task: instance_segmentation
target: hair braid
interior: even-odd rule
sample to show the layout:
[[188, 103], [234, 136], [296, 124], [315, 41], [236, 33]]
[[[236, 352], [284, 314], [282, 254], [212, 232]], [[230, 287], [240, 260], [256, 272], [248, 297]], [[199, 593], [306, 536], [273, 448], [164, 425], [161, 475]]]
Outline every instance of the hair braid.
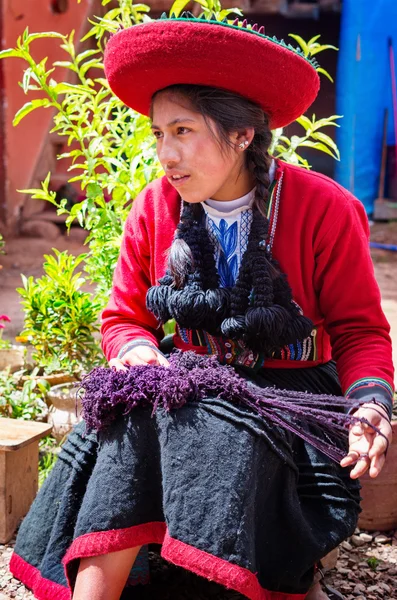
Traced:
[[[248, 309], [246, 316], [247, 330], [252, 334], [247, 337], [247, 343], [254, 348], [261, 345], [260, 337], [264, 336], [273, 342], [274, 347], [278, 347], [292, 343], [299, 339], [303, 339], [309, 335], [313, 327], [312, 321], [301, 315], [298, 307], [293, 301], [291, 288], [288, 283], [286, 275], [280, 270], [278, 262], [268, 255], [263, 243], [263, 260], [258, 259], [253, 261], [253, 307]], [[263, 193], [264, 183], [269, 183], [269, 161], [268, 148], [269, 140], [266, 135], [257, 136], [251, 154], [251, 159], [254, 164], [254, 173], [257, 179], [256, 200], [260, 208], [260, 197]], [[269, 289], [269, 276], [272, 281], [273, 298], [271, 303], [266, 304], [268, 297], [264, 291]], [[268, 194], [268, 186], [264, 197], [267, 204]], [[263, 240], [267, 237], [267, 232]]]
[[237, 281], [232, 293], [230, 317], [222, 323], [222, 334], [235, 340], [241, 337], [247, 338], [250, 334], [252, 322], [247, 323], [246, 314], [249, 308], [253, 286], [253, 278], [255, 273], [261, 272], [264, 285], [257, 289], [258, 298], [267, 305], [271, 305], [273, 296], [272, 283], [269, 271], [269, 265], [264, 252], [260, 250], [259, 244], [261, 240], [266, 240], [268, 229], [268, 221], [266, 215], [266, 206], [269, 194], [269, 186], [270, 182], [269, 171], [271, 163], [271, 158], [267, 152], [271, 142], [271, 133], [268, 127], [267, 119], [264, 114], [262, 128], [257, 131], [247, 151], [247, 165], [252, 171], [256, 180], [255, 198], [253, 209], [253, 218], [247, 248], [242, 260]]
[[180, 222], [177, 227], [175, 239], [170, 250], [167, 273], [159, 282], [160, 286], [154, 286], [148, 290], [146, 301], [147, 308], [152, 311], [162, 323], [173, 317], [181, 327], [192, 328], [202, 328], [210, 332], [215, 333], [219, 331], [219, 326], [229, 309], [230, 297], [229, 291], [223, 288], [219, 288], [219, 279], [215, 264], [213, 246], [203, 221], [203, 210], [201, 206], [185, 203], [182, 213]]

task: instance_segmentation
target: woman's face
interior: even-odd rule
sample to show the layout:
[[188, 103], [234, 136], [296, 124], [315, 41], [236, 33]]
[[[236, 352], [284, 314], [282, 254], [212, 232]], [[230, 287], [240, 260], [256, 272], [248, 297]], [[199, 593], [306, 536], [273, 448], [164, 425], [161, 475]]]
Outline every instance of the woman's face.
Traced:
[[185, 201], [193, 203], [201, 202], [211, 198], [218, 200], [231, 200], [246, 194], [253, 186], [244, 164], [243, 150], [237, 145], [247, 138], [236, 132], [230, 135], [231, 147], [219, 141], [214, 123], [209, 119], [209, 127], [202, 115], [189, 108], [188, 101], [168, 92], [161, 92], [155, 96], [152, 107], [152, 129], [157, 141], [157, 153], [168, 180]]

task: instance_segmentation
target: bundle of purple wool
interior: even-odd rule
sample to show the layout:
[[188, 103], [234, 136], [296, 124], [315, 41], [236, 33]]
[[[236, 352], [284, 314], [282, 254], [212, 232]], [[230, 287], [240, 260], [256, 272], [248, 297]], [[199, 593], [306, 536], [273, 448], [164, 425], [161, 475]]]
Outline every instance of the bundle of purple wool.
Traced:
[[127, 371], [116, 371], [110, 368], [96, 368], [82, 380], [78, 393], [83, 405], [83, 417], [89, 431], [102, 431], [116, 418], [129, 413], [136, 407], [152, 406], [152, 414], [160, 407], [168, 411], [180, 408], [189, 402], [197, 402], [205, 398], [216, 398], [248, 407], [266, 421], [282, 427], [301, 437], [335, 461], [339, 462], [345, 454], [349, 425], [359, 422], [365, 423], [382, 435], [380, 431], [366, 420], [344, 412], [351, 404], [345, 398], [327, 395], [320, 395], [283, 390], [272, 387], [260, 388], [239, 376], [232, 367], [220, 364], [215, 357], [198, 355], [193, 352], [175, 351], [170, 357], [168, 367], [148, 365], [130, 367]]

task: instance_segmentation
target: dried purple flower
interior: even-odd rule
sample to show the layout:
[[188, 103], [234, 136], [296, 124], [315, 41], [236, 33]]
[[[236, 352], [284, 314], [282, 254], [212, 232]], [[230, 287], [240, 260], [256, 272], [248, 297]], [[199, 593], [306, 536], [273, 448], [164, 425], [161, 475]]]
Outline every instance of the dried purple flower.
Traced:
[[[130, 367], [128, 371], [118, 371], [108, 368], [96, 368], [82, 381], [79, 391], [83, 407], [83, 414], [88, 430], [103, 430], [118, 416], [127, 414], [137, 406], [151, 406], [153, 413], [160, 407], [168, 411], [182, 407], [185, 403], [208, 398], [217, 398], [244, 405], [265, 419], [296, 434], [310, 443], [335, 461], [339, 461], [344, 456], [349, 425], [358, 421], [368, 422], [342, 411], [351, 404], [344, 398], [340, 397], [282, 390], [274, 388], [258, 388], [239, 376], [232, 367], [221, 365], [215, 357], [198, 355], [193, 352], [176, 351], [171, 355], [169, 367], [149, 365]], [[320, 426], [321, 436], [314, 432], [319, 431]]]

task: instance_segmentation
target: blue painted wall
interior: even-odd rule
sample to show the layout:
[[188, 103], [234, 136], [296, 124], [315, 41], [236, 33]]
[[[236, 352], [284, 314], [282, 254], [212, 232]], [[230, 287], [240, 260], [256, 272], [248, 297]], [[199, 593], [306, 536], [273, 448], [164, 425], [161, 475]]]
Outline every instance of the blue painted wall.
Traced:
[[373, 204], [378, 192], [382, 144], [384, 109], [389, 108], [388, 144], [395, 144], [388, 38], [392, 37], [394, 48], [394, 57], [397, 65], [397, 0], [344, 0], [341, 24], [340, 48], [336, 83], [337, 89], [336, 113], [344, 116], [337, 134], [337, 140], [341, 153], [341, 162], [337, 164], [335, 175], [338, 182], [348, 189], [362, 201], [369, 215], [373, 210]]

